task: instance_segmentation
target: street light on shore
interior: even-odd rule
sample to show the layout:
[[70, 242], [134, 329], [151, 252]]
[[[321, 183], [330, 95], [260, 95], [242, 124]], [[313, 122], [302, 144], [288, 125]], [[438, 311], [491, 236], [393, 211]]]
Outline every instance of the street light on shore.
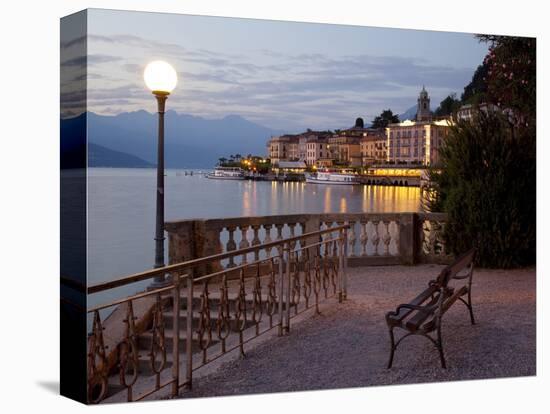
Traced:
[[[173, 91], [177, 84], [177, 74], [174, 68], [169, 64], [163, 61], [153, 61], [148, 64], [144, 71], [144, 80], [147, 87], [151, 90], [157, 101], [158, 125], [157, 177], [156, 208], [155, 256], [155, 261], [154, 268], [164, 267], [164, 201], [164, 124], [165, 104], [169, 94]], [[164, 274], [154, 278], [151, 288], [158, 288], [167, 285]]]

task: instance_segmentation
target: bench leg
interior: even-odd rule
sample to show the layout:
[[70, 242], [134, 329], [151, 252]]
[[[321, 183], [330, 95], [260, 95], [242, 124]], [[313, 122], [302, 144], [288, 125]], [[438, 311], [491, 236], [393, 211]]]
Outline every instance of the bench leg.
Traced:
[[475, 323], [475, 322], [472, 305], [471, 294], [471, 286], [468, 290], [468, 308], [470, 313], [471, 323], [473, 326]]
[[443, 350], [443, 346], [441, 332], [441, 327], [439, 327], [437, 331], [437, 341], [436, 345], [439, 352], [440, 359], [442, 368], [446, 370], [446, 363]]
[[390, 369], [392, 367], [395, 349], [395, 340], [393, 331], [393, 327], [389, 329], [390, 338], [391, 342], [391, 348], [390, 355], [387, 367], [387, 369]]
[[468, 300], [466, 301], [462, 298], [460, 297], [459, 299], [468, 309], [470, 315], [471, 323], [473, 326], [475, 324], [475, 320], [473, 312], [472, 302], [471, 301], [471, 297], [469, 293], [468, 296]]

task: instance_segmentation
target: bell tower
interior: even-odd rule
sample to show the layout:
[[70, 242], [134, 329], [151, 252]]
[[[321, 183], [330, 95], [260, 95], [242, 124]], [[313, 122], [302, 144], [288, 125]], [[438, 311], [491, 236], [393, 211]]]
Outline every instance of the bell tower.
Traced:
[[430, 103], [430, 99], [426, 90], [425, 89], [424, 84], [419, 96], [417, 105], [417, 109], [416, 120], [419, 121], [429, 121], [431, 118]]

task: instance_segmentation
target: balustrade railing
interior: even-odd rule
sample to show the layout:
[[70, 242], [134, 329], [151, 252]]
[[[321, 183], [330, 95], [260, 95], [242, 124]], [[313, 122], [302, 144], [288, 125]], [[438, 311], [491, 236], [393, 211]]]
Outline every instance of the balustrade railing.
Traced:
[[[166, 223], [169, 240], [169, 259], [172, 264], [193, 258], [231, 251], [249, 246], [253, 246], [309, 232], [321, 230], [344, 224], [350, 225], [348, 237], [347, 254], [350, 266], [405, 264], [423, 262], [448, 262], [451, 258], [445, 248], [443, 233], [447, 218], [445, 214], [437, 213], [335, 213], [323, 214], [286, 215], [178, 221]], [[254, 256], [245, 254], [240, 257], [210, 264], [217, 270], [235, 266], [248, 260], [257, 260], [263, 257], [269, 257], [270, 251], [255, 251]]]
[[[166, 287], [141, 293], [88, 309], [93, 324], [88, 340], [88, 398], [90, 403], [97, 403], [124, 393], [127, 401], [141, 400], [169, 386], [173, 397], [184, 387], [191, 388], [194, 372], [232, 351], [237, 350], [244, 356], [246, 343], [274, 329], [281, 335], [289, 333], [292, 318], [310, 309], [319, 312], [319, 305], [325, 299], [336, 296], [341, 303], [347, 294], [346, 274], [349, 224], [328, 225], [322, 230], [308, 231], [307, 223], [301, 227], [299, 234], [290, 229], [290, 237], [285, 237], [281, 223], [256, 223], [238, 225], [243, 238], [236, 244], [234, 238], [228, 238], [227, 246], [236, 248], [205, 257], [184, 261], [89, 287], [88, 294], [94, 294], [155, 277], [161, 274], [169, 274], [169, 283]], [[258, 233], [262, 226], [278, 229], [273, 241], [268, 232], [262, 244]], [[107, 318], [101, 318], [107, 308], [113, 310]], [[292, 228], [305, 223], [295, 220]], [[250, 228], [252, 232], [252, 240], [247, 239]]]

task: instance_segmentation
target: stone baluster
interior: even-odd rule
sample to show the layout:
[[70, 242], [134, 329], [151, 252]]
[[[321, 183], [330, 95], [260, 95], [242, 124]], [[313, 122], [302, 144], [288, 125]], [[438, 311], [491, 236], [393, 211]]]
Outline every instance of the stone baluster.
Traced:
[[[323, 254], [325, 253], [326, 246], [323, 242], [328, 238], [327, 234], [323, 234], [319, 235], [319, 242], [321, 243], [320, 248], [320, 253]], [[324, 222], [321, 226], [320, 230], [325, 230], [331, 227], [332, 223], [330, 222]]]
[[[258, 233], [260, 228], [260, 225], [252, 225], [253, 233], [253, 237], [251, 245], [254, 246], [261, 244]], [[258, 250], [254, 252], [254, 260], [257, 261], [259, 260], [259, 250]]]
[[[295, 237], [295, 231], [296, 223], [288, 223], [288, 225], [290, 232], [290, 236], [288, 237], [292, 238]], [[292, 241], [289, 245], [292, 250], [295, 248], [296, 244], [296, 242]]]
[[[236, 250], [236, 243], [234, 239], [234, 233], [236, 229], [236, 227], [235, 226], [231, 226], [226, 228], [228, 232], [228, 240], [226, 244], [226, 251], [229, 252]], [[234, 267], [235, 265], [234, 260], [234, 256], [230, 256], [229, 259], [228, 267]]]
[[400, 240], [399, 241], [400, 227], [400, 223], [397, 219], [392, 222], [394, 225], [394, 231], [392, 235], [392, 240], [395, 247], [395, 255], [399, 255], [400, 254], [399, 250], [399, 246]]
[[[336, 221], [338, 222], [332, 223], [333, 224], [329, 227], [335, 227], [342, 226], [347, 223], [343, 221]], [[348, 246], [345, 247], [351, 246], [351, 245], [349, 241], [350, 239], [350, 231], [353, 231], [353, 228], [351, 222], [350, 223], [349, 223], [352, 229], [348, 230]], [[353, 254], [353, 249], [347, 249], [347, 252], [348, 256]], [[332, 238], [334, 236], [332, 235], [328, 235], [328, 237]], [[352, 236], [355, 237], [355, 236], [356, 235]], [[346, 249], [343, 250], [346, 251]]]
[[356, 257], [355, 251], [355, 247], [357, 240], [356, 234], [355, 231], [355, 221], [349, 221], [350, 228], [348, 234], [348, 238], [349, 252], [350, 252], [349, 256], [352, 257]]
[[390, 222], [388, 221], [383, 221], [383, 225], [385, 229], [382, 240], [383, 240], [384, 246], [384, 256], [388, 256], [389, 254], [389, 247], [391, 240], [391, 236], [389, 230], [389, 226]]
[[367, 256], [367, 248], [368, 236], [367, 229], [368, 221], [366, 222], [362, 222], [361, 220], [360, 225], [360, 230], [361, 228], [360, 237], [361, 251], [360, 256], [365, 257]]
[[[264, 244], [268, 244], [272, 242], [271, 235], [270, 236], [272, 225], [270, 224], [266, 224], [264, 225], [265, 233]], [[270, 257], [272, 248], [270, 247], [265, 248], [267, 257]]]
[[420, 253], [424, 255], [429, 253], [426, 246], [427, 241], [426, 240], [426, 229], [425, 222], [426, 221], [422, 220], [418, 222], [418, 227], [420, 235]]
[[[305, 239], [299, 239], [298, 242], [299, 248], [302, 249], [307, 245], [307, 243]], [[301, 234], [302, 234], [306, 233], [305, 224], [306, 223], [299, 223], [299, 225], [301, 229]]]
[[372, 239], [372, 242], [374, 249], [373, 255], [378, 257], [379, 253], [378, 248], [380, 239], [379, 232], [379, 220], [373, 220], [372, 223], [373, 228], [374, 232]]
[[[283, 240], [282, 231], [284, 224], [276, 224], [275, 226], [277, 230], [276, 242], [277, 241]], [[283, 246], [282, 244], [278, 246], [278, 253], [281, 257], [283, 253]]]
[[[239, 244], [239, 249], [244, 249], [251, 246], [247, 239], [247, 232], [250, 226], [246, 225], [242, 225], [240, 226], [239, 226], [241, 233], [241, 240]], [[242, 264], [247, 263], [247, 254], [243, 254], [242, 257]]]

